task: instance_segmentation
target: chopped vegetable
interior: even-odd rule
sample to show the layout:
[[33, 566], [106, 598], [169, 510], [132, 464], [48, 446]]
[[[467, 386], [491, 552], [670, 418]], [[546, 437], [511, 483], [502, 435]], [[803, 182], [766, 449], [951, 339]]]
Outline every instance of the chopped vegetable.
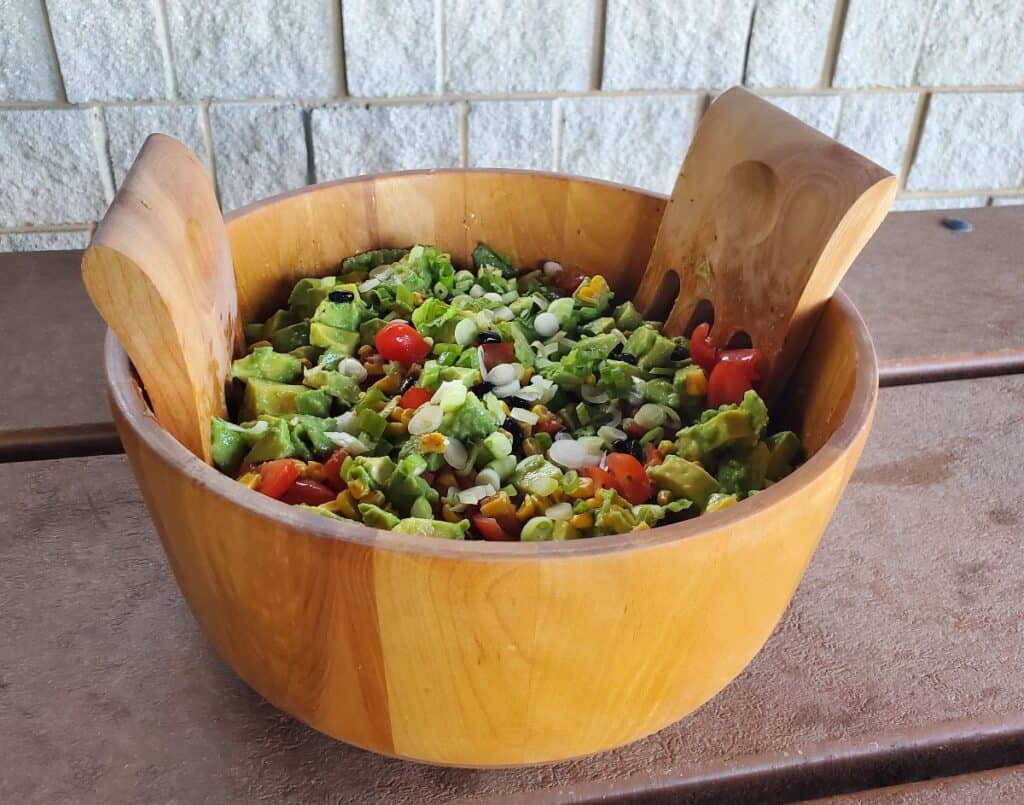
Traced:
[[805, 457], [799, 438], [791, 430], [768, 435], [768, 412], [757, 391], [758, 349], [716, 350], [706, 323], [696, 327], [690, 339], [664, 335], [660, 321], [646, 321], [629, 300], [617, 304], [607, 280], [552, 261], [520, 275], [511, 257], [484, 243], [473, 251], [473, 268], [457, 270], [448, 255], [431, 246], [368, 251], [344, 260], [337, 276], [300, 278], [283, 307], [266, 320], [245, 325], [247, 352], [232, 364], [232, 377], [241, 392], [233, 420], [214, 418], [210, 424], [213, 464], [253, 490], [334, 520], [353, 521], [398, 534], [493, 541], [549, 542], [631, 532], [732, 506], [789, 474]]

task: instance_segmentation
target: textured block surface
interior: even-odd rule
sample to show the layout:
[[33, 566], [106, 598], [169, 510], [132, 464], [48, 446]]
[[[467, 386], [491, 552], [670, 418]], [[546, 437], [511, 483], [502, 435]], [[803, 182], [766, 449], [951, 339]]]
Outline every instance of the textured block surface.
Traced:
[[296, 96], [328, 96], [337, 92], [340, 55], [336, 48], [334, 0], [291, 0], [284, 2], [253, 0], [243, 3], [232, 0], [167, 0], [169, 25], [179, 90], [183, 97], [227, 99]]
[[31, 110], [27, 109], [0, 110], [0, 150], [3, 179], [0, 183], [0, 226], [9, 227], [63, 223], [83, 223], [98, 220], [107, 206], [96, 143], [101, 128], [97, 110], [73, 109]]
[[162, 46], [163, 36], [157, 3], [144, 1], [113, 3], [102, 0], [47, 0], [54, 41], [69, 101], [154, 99], [168, 97], [168, 75]]
[[203, 136], [200, 110], [197, 106], [189, 105], [108, 106], [104, 111], [108, 140], [108, 148], [115, 184], [120, 186], [144, 141], [151, 133], [162, 133], [170, 135], [183, 142], [209, 167], [210, 162]]
[[790, 95], [788, 96], [767, 96], [766, 100], [825, 134], [834, 138], [839, 119], [841, 104], [841, 96], [833, 95]]
[[926, 27], [928, 16], [919, 0], [849, 0], [847, 12], [839, 49], [833, 85], [839, 87], [906, 86], [913, 83], [916, 62]]
[[452, 92], [497, 92], [583, 90], [589, 88], [590, 62], [594, 23], [594, 4], [592, 0], [564, 0], [554, 3], [543, 0], [521, 0], [513, 4], [500, 0], [445, 0], [445, 87]]
[[843, 98], [838, 126], [837, 140], [873, 160], [898, 176], [905, 155], [918, 98], [917, 94], [909, 93], [888, 94], [873, 93], [848, 95]]
[[457, 167], [460, 161], [459, 110], [457, 104], [405, 105], [370, 105], [349, 104], [313, 109], [312, 124], [316, 178], [320, 181], [377, 172], [424, 168]]
[[821, 80], [834, 10], [834, 0], [759, 0], [756, 6], [747, 59], [746, 83], [751, 86], [774, 87], [815, 87]]
[[916, 83], [923, 85], [1003, 85], [1024, 83], [1024, 3], [1019, 0], [945, 0], [936, 5], [929, 19], [916, 75]]
[[1015, 188], [1024, 186], [1024, 92], [1009, 93], [939, 93], [931, 97], [918, 149], [907, 182], [909, 190], [970, 190], [986, 188]]
[[[349, 95], [356, 97], [418, 95], [433, 93], [437, 89], [436, 4], [433, 0], [345, 0], [342, 4], [346, 75]], [[386, 51], [382, 52], [382, 42], [387, 42]]]
[[11, 233], [0, 233], [0, 252], [26, 252], [77, 249], [84, 249], [89, 242], [90, 234], [89, 230], [75, 230], [73, 231], [54, 231]]
[[741, 82], [745, 50], [754, 0], [656, 0], [640, 3], [629, 0], [607, 0], [603, 89], [679, 88], [690, 89], [709, 87], [722, 89]]
[[260, 104], [252, 105], [212, 104], [209, 113], [221, 205], [224, 210], [234, 209], [264, 197], [305, 185], [307, 177], [307, 155], [301, 108], [291, 104]]
[[994, 196], [992, 199], [992, 206], [1013, 206], [1024, 205], [1024, 195], [1019, 195], [1017, 196]]
[[46, 28], [46, 21], [41, 3], [18, 0], [0, 0], [0, 100], [47, 101], [59, 100], [60, 94], [60, 82]]
[[562, 148], [559, 165], [565, 172], [609, 180], [670, 194], [692, 136], [699, 113], [699, 97], [692, 95], [661, 95], [649, 97], [639, 96], [565, 99], [562, 103]]
[[552, 115], [553, 103], [548, 101], [470, 102], [468, 114], [468, 163], [470, 167], [499, 167], [549, 170], [553, 168]]

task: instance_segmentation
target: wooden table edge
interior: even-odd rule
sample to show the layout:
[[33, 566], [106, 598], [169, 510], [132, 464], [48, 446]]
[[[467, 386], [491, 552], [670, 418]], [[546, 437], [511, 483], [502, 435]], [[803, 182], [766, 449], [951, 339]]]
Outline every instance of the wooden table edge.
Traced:
[[1007, 348], [1002, 350], [966, 352], [952, 354], [881, 360], [879, 364], [879, 380], [882, 387], [896, 386], [1013, 374], [1024, 372], [1024, 349]]
[[7, 463], [123, 453], [113, 421], [50, 427], [0, 431], [0, 463]]
[[646, 776], [641, 774], [616, 782], [596, 781], [545, 791], [522, 792], [500, 800], [504, 802], [626, 802], [733, 801], [799, 801], [1020, 765], [1024, 752], [1024, 712], [973, 719], [960, 719], [842, 741], [820, 743], [798, 751], [752, 756], [731, 761], [702, 763], [681, 775]]

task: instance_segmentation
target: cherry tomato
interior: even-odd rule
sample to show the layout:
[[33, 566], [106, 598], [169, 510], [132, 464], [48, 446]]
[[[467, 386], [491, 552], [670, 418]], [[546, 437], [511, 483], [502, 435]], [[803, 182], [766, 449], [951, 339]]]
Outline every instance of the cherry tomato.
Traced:
[[334, 500], [337, 494], [321, 482], [307, 478], [298, 478], [281, 498], [282, 501], [291, 504], [304, 504], [315, 506]]
[[645, 466], [650, 467], [657, 466], [663, 463], [663, 457], [656, 447], [652, 443], [648, 443], [644, 445], [645, 457]]
[[421, 406], [430, 400], [434, 393], [428, 389], [420, 387], [415, 387], [409, 389], [403, 394], [398, 403], [400, 407], [408, 409], [415, 409]]
[[585, 279], [585, 275], [571, 268], [563, 267], [562, 271], [557, 274], [554, 281], [557, 288], [563, 293], [570, 296]]
[[583, 475], [592, 479], [598, 488], [616, 489], [616, 485], [614, 476], [606, 470], [599, 467], [587, 467], [579, 471], [579, 474]]
[[628, 436], [635, 438], [640, 438], [646, 433], [646, 429], [634, 421], [629, 424], [625, 429]]
[[484, 369], [488, 371], [498, 365], [505, 363], [511, 363], [514, 359], [514, 344], [511, 342], [494, 342], [481, 345], [483, 356]]
[[262, 479], [257, 490], [264, 494], [279, 500], [298, 478], [301, 467], [297, 461], [289, 459], [280, 459], [263, 463], [258, 467]]
[[710, 325], [706, 323], [702, 323], [695, 328], [690, 339], [690, 356], [694, 362], [703, 368], [706, 372], [710, 373], [717, 362], [719, 357], [717, 348], [713, 346], [709, 337]]
[[484, 540], [491, 541], [515, 541], [515, 537], [507, 533], [499, 524], [495, 518], [487, 517], [480, 515], [472, 515], [470, 518], [472, 526], [475, 530]]
[[534, 427], [535, 431], [543, 432], [553, 436], [564, 429], [564, 424], [561, 418], [554, 414], [548, 414], [548, 415], [540, 417]]
[[652, 485], [642, 464], [634, 456], [624, 453], [612, 453], [607, 456], [606, 463], [607, 468], [614, 480], [616, 490], [633, 505], [645, 503], [651, 497]]
[[322, 470], [324, 483], [337, 492], [344, 491], [346, 485], [340, 476], [340, 470], [342, 464], [348, 455], [346, 450], [340, 448], [335, 450], [324, 464]]
[[421, 335], [411, 326], [405, 322], [393, 321], [382, 328], [377, 334], [375, 340], [376, 349], [384, 358], [401, 362], [404, 366], [409, 366], [415, 363], [422, 363], [430, 353], [431, 347]]
[[735, 404], [741, 402], [746, 391], [752, 388], [757, 378], [757, 366], [762, 354], [756, 349], [740, 349], [723, 351], [708, 380], [707, 397], [707, 404], [710, 409], [725, 404]]

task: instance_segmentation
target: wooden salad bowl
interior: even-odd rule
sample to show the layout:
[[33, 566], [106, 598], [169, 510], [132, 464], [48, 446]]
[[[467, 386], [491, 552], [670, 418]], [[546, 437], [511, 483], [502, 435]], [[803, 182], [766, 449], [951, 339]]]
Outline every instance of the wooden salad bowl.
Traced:
[[[158, 424], [125, 352], [111, 333], [106, 342], [106, 373], [118, 430], [180, 588], [206, 635], [239, 676], [276, 706], [326, 734], [376, 752], [426, 762], [467, 766], [509, 766], [567, 759], [616, 747], [655, 732], [698, 708], [739, 674], [766, 641], [789, 603], [862, 450], [872, 421], [877, 391], [876, 359], [865, 324], [841, 292], [827, 303], [786, 391], [771, 407], [777, 421], [798, 431], [811, 458], [787, 478], [733, 508], [644, 532], [557, 543], [497, 543], [419, 538], [321, 518], [251, 491], [202, 461]], [[430, 243], [450, 251], [455, 262], [469, 265], [472, 246], [484, 240], [528, 267], [550, 258], [589, 274], [602, 273], [623, 298], [635, 293], [649, 258], [666, 198], [607, 183], [551, 174], [509, 171], [453, 170], [382, 175], [319, 185], [249, 206], [226, 217], [237, 288], [238, 317], [245, 322], [266, 317], [300, 276], [332, 273], [343, 257], [371, 248]]]

